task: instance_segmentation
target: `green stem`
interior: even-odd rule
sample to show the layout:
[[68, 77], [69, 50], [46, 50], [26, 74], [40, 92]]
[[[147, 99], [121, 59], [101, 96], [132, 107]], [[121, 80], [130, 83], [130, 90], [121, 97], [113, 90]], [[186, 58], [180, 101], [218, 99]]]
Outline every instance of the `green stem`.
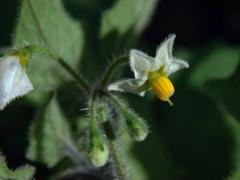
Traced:
[[105, 96], [106, 94], [110, 101], [112, 101], [121, 111], [123, 108], [123, 106], [120, 102], [119, 104], [119, 100], [111, 94], [109, 92], [105, 91], [104, 90]]
[[96, 105], [96, 101], [95, 97], [96, 99], [96, 95], [97, 94], [93, 93], [90, 99], [90, 104], [89, 102], [90, 106], [90, 114], [91, 118], [90, 123], [90, 127], [93, 127], [95, 129], [99, 128], [97, 126], [97, 118]]
[[[111, 126], [105, 126], [104, 131], [107, 136], [107, 139], [109, 146], [112, 156], [118, 177], [118, 180], [127, 180], [126, 173], [124, 166], [122, 162], [119, 157], [117, 148], [115, 144], [115, 142], [113, 138], [109, 137], [109, 131], [110, 133], [114, 132], [111, 125], [110, 123], [108, 120], [108, 122], [110, 125]], [[112, 129], [109, 129], [110, 128]]]
[[[116, 171], [117, 177], [118, 175], [118, 180], [127, 180], [127, 174], [126, 170], [124, 166], [124, 164], [121, 160], [118, 149], [116, 145], [116, 137], [115, 132], [110, 121], [108, 119], [107, 121], [103, 123], [103, 131], [105, 135], [106, 133], [106, 140], [112, 156], [113, 162]], [[95, 97], [98, 98], [98, 101], [102, 98], [97, 97]]]
[[27, 46], [21, 49], [23, 50], [21, 51], [32, 54], [32, 52], [46, 52], [47, 55], [53, 59], [64, 69], [72, 76], [77, 83], [81, 86], [85, 93], [89, 95], [91, 90], [91, 89], [87, 82], [71, 67], [64, 59], [53, 53], [52, 52], [49, 48], [44, 46], [30, 45], [31, 46]]
[[68, 64], [61, 58], [59, 57], [57, 61], [61, 66], [63, 68], [73, 77], [78, 84], [82, 87], [85, 92], [85, 93], [89, 95], [90, 93], [90, 87], [82, 77]]
[[111, 78], [114, 72], [119, 66], [128, 62], [128, 59], [126, 59], [126, 55], [124, 55], [119, 57], [116, 60], [110, 64], [103, 76], [103, 77], [100, 82], [100, 87], [105, 87], [108, 82]]

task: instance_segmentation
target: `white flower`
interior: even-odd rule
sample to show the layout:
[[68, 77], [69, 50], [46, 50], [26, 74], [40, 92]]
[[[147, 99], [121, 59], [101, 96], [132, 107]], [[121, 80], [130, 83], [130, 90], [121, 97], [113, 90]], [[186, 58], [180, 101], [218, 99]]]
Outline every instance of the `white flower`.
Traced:
[[135, 79], [128, 79], [113, 83], [108, 86], [108, 90], [112, 91], [116, 91], [136, 93], [144, 96], [145, 90], [152, 89], [159, 98], [163, 101], [168, 101], [171, 105], [172, 103], [169, 98], [174, 92], [174, 86], [168, 78], [169, 75], [183, 68], [188, 68], [189, 66], [187, 62], [183, 60], [173, 57], [172, 53], [174, 40], [176, 36], [173, 34], [168, 37], [157, 49], [155, 57], [151, 57], [144, 53], [138, 50], [132, 49], [129, 56], [130, 60], [130, 67], [134, 73]]
[[26, 63], [24, 56], [21, 54], [17, 54], [15, 55], [7, 56], [0, 58], [0, 110], [4, 109], [4, 107], [14, 99], [17, 97], [25, 95], [27, 93], [33, 89], [33, 87], [25, 71], [25, 67]]

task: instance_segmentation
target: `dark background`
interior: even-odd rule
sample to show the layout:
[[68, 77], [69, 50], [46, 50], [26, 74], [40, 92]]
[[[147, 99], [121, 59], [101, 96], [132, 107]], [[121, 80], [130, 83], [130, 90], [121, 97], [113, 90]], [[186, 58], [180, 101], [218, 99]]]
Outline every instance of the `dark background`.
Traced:
[[[238, 146], [239, 135], [237, 139], [234, 132], [240, 130], [237, 123], [230, 124], [225, 122], [223, 115], [219, 111], [219, 105], [211, 96], [190, 88], [183, 82], [189, 74], [184, 72], [179, 78], [175, 85], [178, 90], [173, 100], [177, 102], [173, 108], [169, 108], [168, 104], [161, 103], [155, 98], [151, 94], [145, 99], [129, 95], [127, 96], [136, 111], [145, 117], [149, 123], [152, 132], [145, 142], [136, 144], [133, 149], [134, 154], [138, 157], [148, 175], [149, 179], [154, 180], [162, 179], [167, 180], [193, 180], [198, 179], [213, 180], [217, 180], [225, 178], [230, 174], [232, 170], [239, 166], [240, 161], [237, 161], [240, 153], [240, 149]], [[153, 53], [155, 49], [164, 38], [170, 33], [175, 33], [177, 36], [175, 47], [182, 48], [187, 50], [187, 54], [191, 54], [189, 61], [196, 65], [198, 60], [198, 56], [202, 56], [212, 49], [208, 45], [225, 43], [232, 46], [239, 46], [240, 42], [240, 13], [238, 1], [229, 0], [224, 2], [201, 0], [203, 1], [181, 0], [161, 0], [158, 5], [149, 24], [140, 37], [136, 46], [145, 47], [147, 51]], [[30, 106], [23, 100], [20, 102], [13, 102], [4, 112], [0, 112], [0, 149], [7, 158], [7, 161], [10, 167], [16, 167], [28, 161], [25, 158], [25, 152], [27, 144], [27, 133], [31, 120], [36, 110]], [[0, 48], [10, 46], [12, 34], [16, 21], [19, 4], [17, 0], [9, 0], [0, 2]], [[46, 176], [48, 172], [47, 168], [39, 165], [38, 177]], [[82, 19], [81, 14], [78, 18], [73, 8], [67, 8], [73, 17]], [[219, 93], [221, 94], [232, 93], [231, 89], [229, 89]], [[239, 82], [234, 80], [240, 76], [238, 72], [237, 75], [232, 77], [232, 82]], [[233, 104], [230, 100], [229, 105], [239, 107], [239, 103]], [[230, 85], [227, 80], [225, 87]], [[90, 20], [92, 15], [86, 15]], [[229, 88], [235, 88], [234, 85]]]

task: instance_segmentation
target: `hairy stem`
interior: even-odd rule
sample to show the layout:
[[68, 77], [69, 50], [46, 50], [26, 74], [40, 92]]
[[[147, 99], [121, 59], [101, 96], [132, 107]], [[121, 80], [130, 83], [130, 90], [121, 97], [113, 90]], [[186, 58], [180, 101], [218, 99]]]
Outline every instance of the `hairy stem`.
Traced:
[[34, 52], [44, 52], [50, 57], [54, 60], [65, 70], [72, 76], [75, 81], [79, 84], [86, 94], [90, 94], [91, 89], [87, 82], [70, 66], [65, 60], [52, 52], [48, 47], [35, 45], [29, 45], [31, 46], [27, 46], [21, 49], [21, 51], [23, 51], [27, 52], [31, 54]]
[[[118, 180], [127, 180], [127, 173], [123, 163], [120, 156], [120, 153], [116, 144], [116, 138], [117, 140], [116, 134], [113, 128], [112, 124], [109, 119], [107, 121], [103, 122], [102, 127], [103, 127], [102, 130], [105, 135], [107, 143], [108, 143], [109, 150], [110, 150], [113, 162], [112, 162], [115, 169], [116, 175]], [[96, 95], [95, 97], [97, 101], [96, 101], [97, 103], [101, 103], [101, 99], [97, 94], [97, 90], [94, 94]]]
[[112, 156], [114, 164], [118, 178], [118, 180], [127, 180], [127, 174], [124, 165], [119, 156], [119, 151], [117, 149], [115, 139], [114, 131], [110, 122], [108, 120], [105, 124], [104, 129], [104, 131], [107, 136], [106, 136], [109, 146]]
[[116, 60], [111, 63], [104, 74], [102, 80], [101, 78], [100, 85], [101, 87], [105, 87], [108, 82], [111, 78], [115, 70], [121, 65], [128, 62], [127, 58], [126, 60], [126, 55], [121, 55], [123, 56], [118, 57]]
[[106, 91], [104, 91], [105, 95], [107, 95], [107, 96], [111, 102], [112, 101], [119, 109], [123, 109], [122, 104], [118, 102], [120, 101], [114, 96], [108, 92]]
[[82, 88], [85, 92], [86, 94], [90, 94], [90, 87], [87, 83], [74, 69], [61, 58], [59, 57], [57, 61], [61, 66], [62, 67], [71, 75]]
[[118, 152], [114, 141], [110, 140], [109, 139], [109, 144], [110, 148], [113, 158], [113, 159], [115, 163], [115, 167], [117, 171], [119, 180], [127, 180], [126, 173], [126, 171], [123, 164], [120, 159], [118, 155]]

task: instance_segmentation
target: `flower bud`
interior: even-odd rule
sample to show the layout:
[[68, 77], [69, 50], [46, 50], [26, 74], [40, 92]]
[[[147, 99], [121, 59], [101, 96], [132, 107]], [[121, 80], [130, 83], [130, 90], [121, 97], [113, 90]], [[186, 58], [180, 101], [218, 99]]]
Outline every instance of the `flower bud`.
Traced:
[[107, 145], [104, 140], [103, 136], [98, 128], [97, 129], [96, 122], [92, 122], [94, 123], [91, 123], [90, 127], [89, 152], [88, 154], [90, 159], [94, 166], [99, 167], [100, 167], [106, 164], [107, 161], [109, 156], [109, 150]]
[[93, 146], [89, 152], [89, 156], [91, 160], [91, 161], [95, 167], [100, 167], [106, 164], [107, 161], [109, 156], [109, 151], [107, 146], [104, 142], [100, 143], [100, 141], [97, 145], [97, 143], [93, 145]]
[[149, 132], [148, 127], [142, 118], [140, 117], [134, 112], [131, 109], [125, 102], [118, 98], [114, 96], [110, 95], [109, 97], [109, 101], [110, 99], [114, 105], [115, 104], [121, 114], [124, 118], [126, 122], [127, 128], [130, 135], [134, 140], [138, 141], [142, 141], [145, 139]]
[[138, 116], [137, 114], [130, 110], [126, 111], [127, 110], [124, 110], [123, 115], [126, 120], [126, 122], [130, 136], [135, 140], [138, 141], [143, 141], [146, 137], [148, 134], [148, 128], [143, 119]]
[[26, 94], [33, 89], [33, 87], [25, 71], [25, 67], [26, 63], [25, 59], [23, 55], [19, 53], [14, 55], [7, 56], [0, 58], [0, 110], [4, 109], [4, 107], [14, 99], [17, 97], [22, 96]]

